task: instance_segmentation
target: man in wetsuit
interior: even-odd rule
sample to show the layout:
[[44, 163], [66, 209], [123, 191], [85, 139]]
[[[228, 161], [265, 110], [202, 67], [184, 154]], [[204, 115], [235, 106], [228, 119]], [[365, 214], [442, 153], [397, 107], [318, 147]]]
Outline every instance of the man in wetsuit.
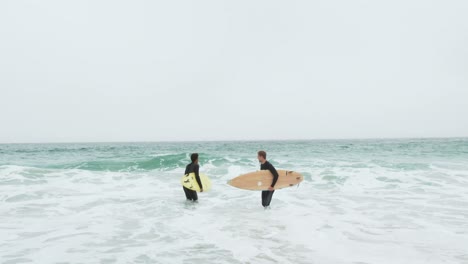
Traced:
[[274, 187], [278, 179], [278, 173], [272, 164], [267, 161], [266, 158], [266, 152], [264, 151], [259, 151], [258, 154], [258, 159], [261, 164], [261, 170], [268, 170], [272, 173], [273, 177], [273, 179], [271, 184], [268, 189], [269, 190], [262, 191], [262, 205], [263, 205], [265, 209], [269, 208], [272, 198], [274, 191]]
[[[192, 154], [191, 155], [191, 160], [192, 162], [186, 166], [185, 175], [187, 175], [191, 173], [195, 173], [195, 178], [200, 187], [201, 192], [203, 192], [203, 187], [200, 178], [199, 174], [198, 153], [194, 153]], [[198, 200], [198, 196], [196, 191], [188, 189], [184, 185], [183, 189], [185, 193], [186, 197], [187, 200], [196, 201]]]

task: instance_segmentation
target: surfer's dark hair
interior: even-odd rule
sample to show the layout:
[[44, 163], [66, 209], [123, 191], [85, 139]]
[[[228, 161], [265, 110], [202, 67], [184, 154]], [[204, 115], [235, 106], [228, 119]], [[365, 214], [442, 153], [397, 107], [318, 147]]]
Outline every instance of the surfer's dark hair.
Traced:
[[262, 150], [263, 151], [258, 151], [258, 156], [260, 156], [264, 158], [265, 160], [267, 155], [266, 152]]
[[198, 159], [199, 155], [198, 153], [192, 153], [191, 156], [191, 161], [194, 162]]

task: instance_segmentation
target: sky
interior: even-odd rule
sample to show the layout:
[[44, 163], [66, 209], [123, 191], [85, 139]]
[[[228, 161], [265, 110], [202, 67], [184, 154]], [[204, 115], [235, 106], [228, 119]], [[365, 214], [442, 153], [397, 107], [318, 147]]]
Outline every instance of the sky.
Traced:
[[109, 1], [49, 1], [2, 0], [0, 4], [0, 143], [31, 142], [77, 142], [305, 139], [431, 137], [468, 137], [468, 0], [435, 1], [431, 0], [359, 1], [340, 0], [294, 1], [219, 1]]

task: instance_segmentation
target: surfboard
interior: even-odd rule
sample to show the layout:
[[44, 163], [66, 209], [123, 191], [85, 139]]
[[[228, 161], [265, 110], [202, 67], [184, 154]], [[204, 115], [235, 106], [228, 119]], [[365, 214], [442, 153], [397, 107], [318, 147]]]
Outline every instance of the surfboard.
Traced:
[[[234, 187], [247, 190], [267, 190], [271, 184], [273, 179], [273, 176], [270, 171], [266, 170], [262, 170], [241, 175], [228, 181], [228, 184]], [[277, 181], [275, 185], [275, 190], [293, 186], [298, 184], [303, 181], [303, 177], [300, 173], [292, 171], [282, 170], [277, 170], [279, 176]]]
[[[183, 176], [181, 180], [181, 184], [185, 187], [191, 190], [198, 191], [200, 191], [200, 187], [197, 182], [195, 178], [195, 173], [191, 173]], [[203, 186], [203, 192], [207, 191], [211, 189], [211, 182], [209, 178], [204, 174], [199, 174], [201, 182]]]

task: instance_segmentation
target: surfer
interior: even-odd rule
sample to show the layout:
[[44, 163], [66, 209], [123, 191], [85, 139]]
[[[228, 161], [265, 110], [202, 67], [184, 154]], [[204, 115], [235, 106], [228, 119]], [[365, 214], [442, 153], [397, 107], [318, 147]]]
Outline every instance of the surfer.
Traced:
[[[192, 162], [186, 166], [185, 175], [187, 175], [191, 173], [195, 173], [195, 178], [197, 182], [200, 187], [200, 191], [203, 192], [203, 187], [200, 178], [199, 174], [198, 153], [195, 153], [191, 154], [191, 160]], [[198, 200], [198, 196], [196, 191], [183, 187], [186, 197], [187, 200], [196, 201]]]
[[274, 187], [278, 179], [278, 173], [272, 164], [267, 161], [266, 158], [267, 155], [265, 151], [259, 151], [258, 154], [258, 159], [261, 164], [261, 170], [268, 170], [272, 173], [273, 177], [273, 180], [271, 184], [268, 189], [269, 190], [263, 191], [262, 192], [262, 205], [263, 205], [265, 209], [269, 207], [271, 202], [274, 191]]

